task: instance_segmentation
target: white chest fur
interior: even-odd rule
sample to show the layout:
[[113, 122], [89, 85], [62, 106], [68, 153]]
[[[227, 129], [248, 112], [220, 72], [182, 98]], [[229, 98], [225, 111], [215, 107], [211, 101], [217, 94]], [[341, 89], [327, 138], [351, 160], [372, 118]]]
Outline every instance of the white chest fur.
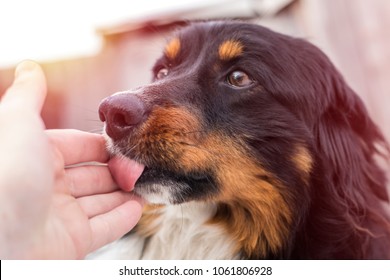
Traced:
[[152, 236], [146, 239], [136, 234], [132, 234], [104, 247], [98, 251], [90, 255], [89, 258], [98, 259], [233, 259], [238, 257], [233, 255], [234, 249], [234, 243], [220, 227], [206, 223], [215, 214], [215, 206], [198, 202], [192, 202], [181, 205], [171, 205], [167, 206], [162, 209], [162, 215], [154, 221], [157, 225], [159, 230]]

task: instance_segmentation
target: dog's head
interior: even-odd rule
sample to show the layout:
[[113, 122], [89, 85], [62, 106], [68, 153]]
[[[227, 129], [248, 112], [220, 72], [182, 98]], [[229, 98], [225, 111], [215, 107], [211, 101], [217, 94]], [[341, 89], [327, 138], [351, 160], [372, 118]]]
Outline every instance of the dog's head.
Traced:
[[[100, 106], [100, 118], [104, 121], [112, 152], [133, 160], [145, 167], [135, 186], [135, 192], [153, 203], [176, 204], [196, 200], [216, 202], [219, 208], [213, 222], [218, 222], [228, 216], [226, 227], [236, 228], [233, 235], [242, 242], [245, 254], [250, 257], [261, 257], [280, 254], [288, 245], [304, 226], [316, 227], [306, 223], [315, 203], [333, 204], [346, 213], [364, 211], [361, 205], [367, 204], [363, 192], [375, 193], [375, 197], [387, 199], [383, 174], [374, 163], [373, 157], [377, 150], [376, 144], [384, 144], [383, 138], [367, 114], [362, 102], [349, 88], [323, 53], [307, 42], [276, 33], [260, 26], [238, 22], [204, 22], [189, 25], [174, 36], [165, 47], [164, 53], [153, 68], [153, 83], [134, 90], [118, 93], [105, 99]], [[244, 232], [249, 225], [253, 225], [256, 234]], [[340, 205], [324, 199], [345, 200]], [[318, 212], [324, 211], [323, 215], [331, 213], [320, 205]], [[350, 200], [354, 209], [349, 209]]]

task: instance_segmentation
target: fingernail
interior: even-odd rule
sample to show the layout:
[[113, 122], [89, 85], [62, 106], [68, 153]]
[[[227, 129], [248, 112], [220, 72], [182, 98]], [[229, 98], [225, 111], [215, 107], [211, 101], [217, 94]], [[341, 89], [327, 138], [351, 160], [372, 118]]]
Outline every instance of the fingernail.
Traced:
[[30, 60], [26, 60], [18, 64], [15, 71], [15, 78], [17, 78], [29, 72], [30, 72], [35, 69], [38, 65], [36, 62]]

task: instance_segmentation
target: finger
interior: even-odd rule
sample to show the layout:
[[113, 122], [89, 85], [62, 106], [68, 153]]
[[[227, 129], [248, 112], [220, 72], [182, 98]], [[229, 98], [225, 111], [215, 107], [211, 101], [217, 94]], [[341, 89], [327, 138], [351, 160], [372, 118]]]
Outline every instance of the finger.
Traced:
[[62, 129], [60, 130], [47, 130], [46, 133], [51, 141], [55, 145], [62, 155], [64, 160], [65, 165], [69, 165], [87, 162], [107, 162], [109, 158], [109, 155], [106, 149], [106, 143], [104, 137], [101, 135], [77, 130], [67, 129]]
[[87, 196], [96, 194], [100, 194], [109, 193], [119, 189], [114, 181], [109, 170], [107, 166], [91, 165], [87, 165], [89, 166], [84, 166], [69, 168], [66, 169], [66, 175], [69, 181], [69, 189], [72, 196], [77, 197]]
[[41, 111], [46, 95], [46, 82], [44, 74], [40, 66], [34, 62], [30, 61], [24, 61], [18, 65], [15, 71], [15, 79], [12, 85], [8, 89], [0, 102], [2, 107], [6, 106], [15, 108], [16, 107], [25, 110], [32, 110], [38, 113]]
[[88, 196], [78, 198], [77, 201], [84, 212], [90, 218], [106, 213], [112, 210], [122, 204], [128, 201], [132, 200], [136, 200], [140, 201], [140, 198], [132, 193], [126, 193], [122, 191], [116, 191], [111, 193]]
[[90, 224], [92, 233], [92, 242], [90, 252], [94, 251], [99, 248], [107, 244], [116, 240], [121, 237], [132, 229], [138, 222], [141, 216], [142, 212], [142, 204], [138, 201], [131, 200], [121, 205], [109, 212], [105, 214], [101, 215], [95, 217], [90, 220]]

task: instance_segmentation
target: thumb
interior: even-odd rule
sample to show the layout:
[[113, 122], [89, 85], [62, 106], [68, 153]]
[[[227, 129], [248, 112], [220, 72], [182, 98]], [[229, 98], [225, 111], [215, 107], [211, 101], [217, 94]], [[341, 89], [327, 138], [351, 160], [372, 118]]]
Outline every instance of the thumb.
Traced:
[[15, 71], [15, 78], [13, 83], [8, 89], [2, 99], [0, 104], [0, 108], [3, 107], [18, 107], [23, 110], [32, 110], [37, 113], [40, 113], [46, 96], [46, 80], [43, 72], [40, 66], [36, 63], [32, 61], [24, 61], [18, 65]]

